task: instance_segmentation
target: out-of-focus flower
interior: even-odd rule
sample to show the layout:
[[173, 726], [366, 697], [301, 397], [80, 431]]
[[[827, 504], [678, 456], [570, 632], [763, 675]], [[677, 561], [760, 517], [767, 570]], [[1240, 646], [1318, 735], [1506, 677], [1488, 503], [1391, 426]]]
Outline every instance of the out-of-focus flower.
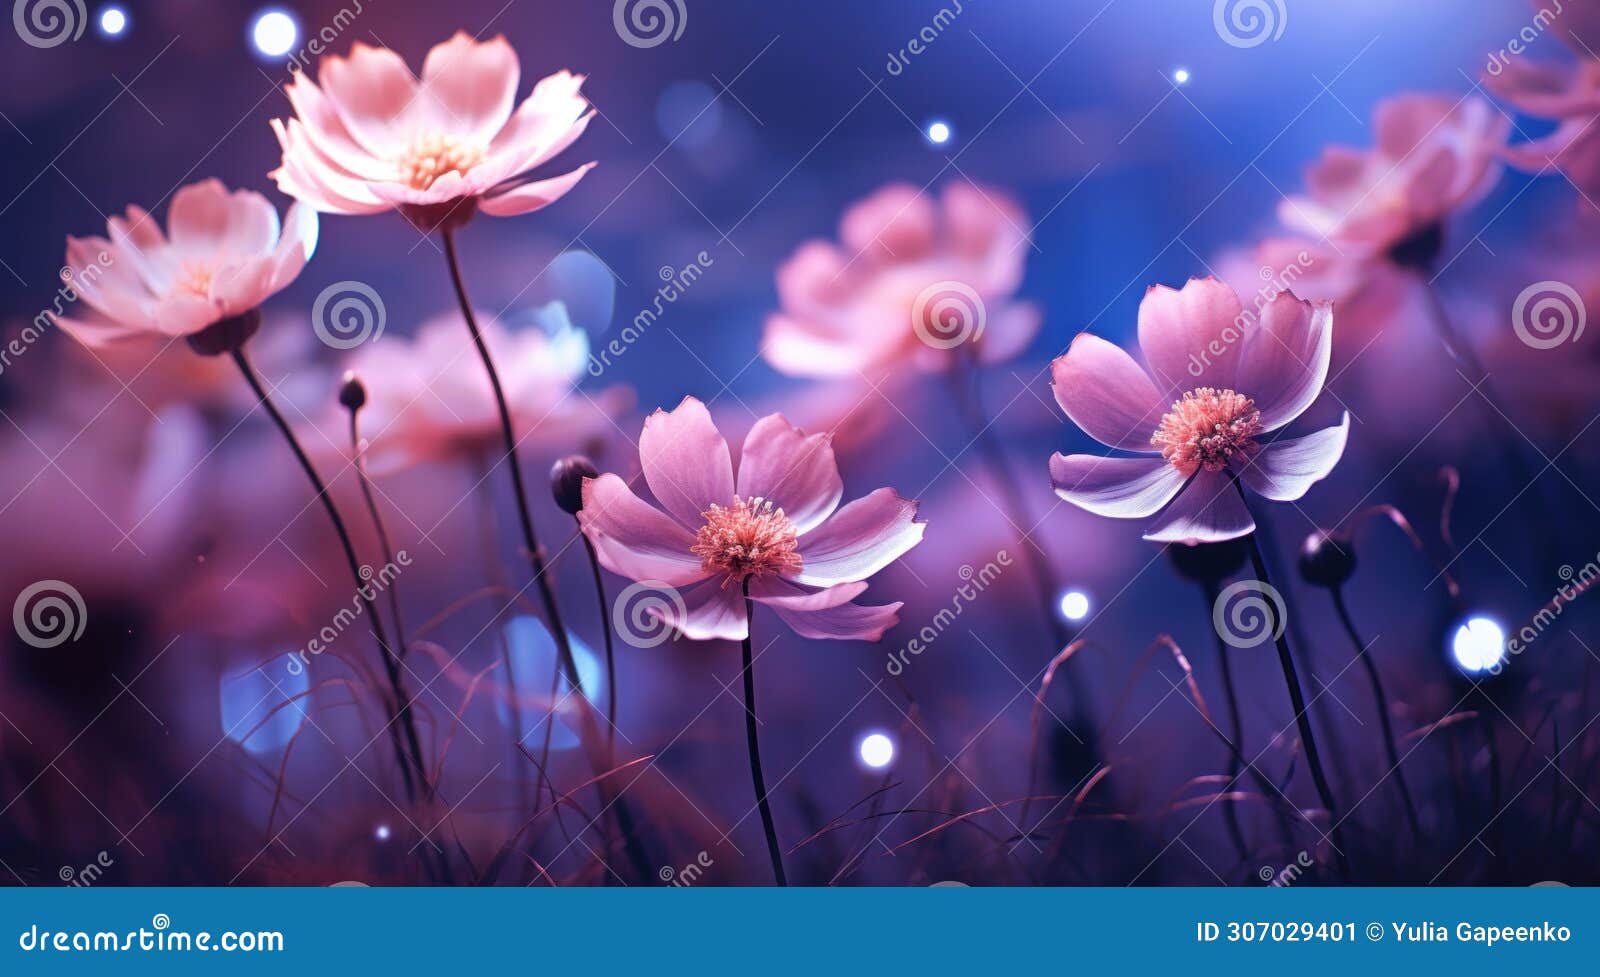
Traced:
[[1251, 317], [1231, 287], [1211, 278], [1192, 280], [1181, 290], [1152, 286], [1140, 306], [1138, 329], [1148, 373], [1118, 346], [1083, 333], [1052, 365], [1054, 395], [1064, 411], [1087, 434], [1110, 447], [1152, 456], [1131, 458], [1055, 454], [1050, 463], [1053, 484], [1061, 498], [1096, 514], [1120, 518], [1157, 517], [1144, 538], [1156, 542], [1213, 543], [1245, 535], [1255, 526], [1234, 481], [1276, 502], [1297, 500], [1341, 458], [1348, 434], [1348, 415], [1337, 425], [1299, 439], [1265, 440], [1263, 436], [1290, 424], [1318, 398], [1328, 373], [1332, 339], [1332, 308], [1282, 293]]
[[682, 589], [681, 600], [650, 611], [692, 640], [742, 639], [748, 635], [744, 594], [769, 607], [800, 636], [819, 639], [876, 640], [897, 621], [901, 603], [867, 607], [853, 602], [867, 587], [866, 581], [921, 541], [925, 524], [916, 520], [917, 504], [884, 487], [838, 509], [844, 490], [829, 437], [805, 434], [775, 413], [759, 420], [746, 436], [736, 479], [728, 447], [703, 403], [689, 396], [672, 412], [658, 410], [646, 420], [639, 444], [644, 476], [661, 509], [638, 498], [623, 479], [610, 472], [585, 482], [580, 522], [606, 568], [631, 579]]
[[1500, 175], [1498, 156], [1505, 145], [1512, 123], [1483, 98], [1411, 93], [1381, 101], [1374, 113], [1375, 145], [1369, 151], [1330, 145], [1306, 174], [1308, 194], [1286, 197], [1279, 207], [1280, 220], [1291, 227], [1367, 256], [1387, 256], [1402, 266], [1427, 264], [1437, 253], [1444, 219], [1482, 199]]
[[[390, 335], [362, 347], [349, 363], [350, 371], [364, 382], [369, 397], [363, 411], [363, 432], [370, 442], [368, 460], [374, 472], [387, 473], [422, 462], [498, 455], [502, 450], [499, 414], [483, 364], [460, 339], [464, 327], [459, 312], [449, 312], [423, 323], [412, 340]], [[632, 396], [626, 388], [614, 387], [589, 396], [574, 389], [586, 370], [589, 354], [588, 335], [571, 324], [560, 302], [541, 308], [535, 324], [514, 331], [494, 317], [480, 312], [477, 316], [484, 340], [496, 362], [515, 430], [529, 442], [569, 450], [609, 426], [608, 418], [630, 407]]]
[[257, 328], [259, 305], [295, 280], [316, 247], [318, 232], [317, 212], [299, 203], [291, 207], [281, 228], [277, 211], [263, 196], [252, 191], [229, 192], [219, 180], [210, 179], [178, 189], [170, 205], [165, 233], [141, 207], [130, 206], [123, 217], [110, 217], [107, 237], [68, 238], [66, 255], [72, 286], [95, 315], [56, 316], [58, 324], [73, 337], [91, 348], [138, 337], [191, 337], [191, 342], [202, 344], [208, 327], [236, 324], [234, 340], [241, 341]]
[[1029, 239], [1027, 216], [1016, 202], [1002, 193], [968, 183], [947, 185], [938, 199], [905, 184], [888, 185], [848, 209], [840, 225], [840, 244], [818, 240], [804, 242], [776, 273], [781, 310], [768, 318], [762, 350], [775, 369], [791, 375], [819, 377], [848, 376], [909, 359], [924, 370], [943, 371], [968, 343], [979, 361], [998, 362], [1018, 355], [1031, 341], [1041, 322], [1038, 308], [1012, 298], [1022, 280]]
[[1557, 127], [1545, 137], [1505, 147], [1501, 155], [1516, 168], [1538, 174], [1554, 167], [1567, 175], [1585, 196], [1600, 193], [1600, 63], [1591, 52], [1573, 68], [1531, 63], [1521, 59], [1503, 61], [1500, 72], [1485, 73], [1483, 83], [1489, 90], [1528, 115], [1557, 121]]
[[1383, 259], [1336, 250], [1330, 244], [1307, 238], [1279, 236], [1264, 239], [1252, 247], [1223, 253], [1214, 263], [1220, 278], [1235, 289], [1247, 307], [1257, 312], [1279, 294], [1290, 291], [1307, 301], [1332, 303], [1339, 312], [1341, 346], [1346, 359], [1360, 351], [1369, 339], [1385, 328], [1408, 303], [1418, 283], [1415, 276]]
[[518, 57], [503, 36], [481, 43], [461, 31], [429, 51], [419, 80], [395, 52], [356, 42], [348, 58], [328, 57], [320, 65], [317, 85], [302, 73], [286, 89], [296, 117], [272, 123], [283, 151], [281, 167], [271, 174], [283, 191], [328, 213], [371, 214], [398, 208], [423, 229], [465, 220], [477, 209], [494, 216], [514, 216], [540, 209], [568, 193], [594, 164], [590, 163], [559, 176], [517, 183], [516, 178], [556, 157], [582, 134], [593, 114], [579, 90], [584, 77], [563, 71], [541, 79], [525, 102], [514, 105], [521, 72]]

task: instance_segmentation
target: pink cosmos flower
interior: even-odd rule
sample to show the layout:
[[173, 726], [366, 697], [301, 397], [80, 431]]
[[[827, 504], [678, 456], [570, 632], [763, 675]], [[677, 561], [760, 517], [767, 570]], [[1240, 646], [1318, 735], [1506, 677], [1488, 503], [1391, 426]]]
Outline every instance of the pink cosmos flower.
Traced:
[[1191, 544], [1239, 538], [1253, 531], [1254, 523], [1234, 484], [1235, 480], [1273, 501], [1294, 501], [1330, 472], [1344, 451], [1350, 420], [1302, 438], [1266, 440], [1264, 436], [1291, 423], [1315, 401], [1325, 383], [1331, 355], [1332, 309], [1328, 304], [1313, 305], [1285, 292], [1263, 306], [1258, 316], [1248, 316], [1234, 290], [1209, 277], [1190, 280], [1181, 291], [1154, 285], [1140, 304], [1138, 333], [1148, 372], [1118, 347], [1085, 332], [1052, 364], [1053, 390], [1062, 409], [1086, 433], [1107, 446], [1146, 455], [1132, 458], [1055, 454], [1050, 464], [1054, 488], [1063, 499], [1096, 514], [1119, 518], [1157, 517], [1145, 540]]
[[518, 183], [511, 181], [557, 156], [582, 134], [593, 114], [578, 91], [584, 77], [562, 71], [542, 79], [522, 104], [514, 105], [520, 74], [519, 59], [503, 36], [481, 43], [461, 31], [428, 52], [419, 81], [396, 53], [357, 42], [347, 58], [327, 57], [320, 65], [317, 85], [302, 73], [285, 89], [297, 117], [272, 123], [283, 151], [281, 167], [271, 174], [282, 191], [331, 213], [368, 214], [398, 209], [429, 231], [447, 218], [458, 223], [478, 209], [494, 216], [523, 215], [554, 202], [573, 188], [594, 163], [555, 177]]
[[897, 622], [900, 603], [867, 607], [852, 602], [867, 588], [867, 580], [920, 542], [925, 524], [916, 520], [917, 504], [884, 487], [839, 509], [843, 486], [828, 435], [805, 435], [776, 413], [760, 419], [746, 436], [736, 478], [728, 447], [703, 403], [689, 396], [672, 412], [658, 410], [646, 420], [639, 444], [643, 474], [660, 508], [641, 500], [618, 475], [608, 473], [585, 481], [580, 522], [605, 567], [622, 576], [682, 590], [683, 611], [667, 606], [659, 617], [693, 640], [741, 640], [748, 635], [743, 587], [754, 601], [766, 605], [801, 636], [814, 639], [875, 640]]
[[1331, 145], [1307, 172], [1308, 195], [1287, 197], [1279, 206], [1280, 219], [1293, 228], [1332, 242], [1341, 249], [1353, 248], [1369, 255], [1390, 255], [1403, 264], [1416, 257], [1404, 250], [1438, 251], [1438, 242], [1426, 238], [1437, 234], [1445, 217], [1480, 200], [1500, 177], [1497, 156], [1506, 143], [1512, 122], [1481, 98], [1406, 93], [1380, 102], [1374, 114], [1375, 145], [1370, 151]]
[[1506, 147], [1501, 156], [1518, 169], [1540, 174], [1553, 167], [1566, 174], [1584, 195], [1600, 194], [1600, 63], [1591, 52], [1575, 66], [1566, 68], [1530, 63], [1520, 58], [1505, 61], [1499, 71], [1484, 74], [1484, 86], [1528, 115], [1557, 121], [1557, 128], [1542, 138]]
[[66, 266], [71, 272], [70, 283], [92, 314], [55, 315], [60, 327], [90, 348], [139, 337], [196, 337], [212, 326], [227, 322], [237, 326], [233, 338], [240, 342], [257, 328], [259, 305], [294, 281], [315, 249], [319, 228], [315, 210], [297, 203], [290, 208], [281, 229], [276, 209], [260, 194], [250, 191], [229, 192], [219, 180], [209, 179], [179, 189], [172, 197], [165, 234], [144, 209], [131, 205], [123, 216], [108, 219], [108, 237], [67, 238]]
[[[389, 335], [364, 345], [348, 364], [368, 390], [361, 429], [371, 442], [368, 459], [374, 472], [387, 473], [424, 462], [499, 455], [502, 432], [489, 381], [477, 356], [461, 343], [462, 315], [450, 311], [425, 322], [411, 339]], [[587, 334], [572, 325], [559, 302], [541, 309], [538, 323], [514, 331], [492, 316], [480, 312], [477, 316], [484, 340], [496, 362], [516, 430], [533, 445], [556, 438], [564, 447], [610, 428], [607, 418], [631, 406], [631, 394], [624, 388], [613, 388], [591, 395], [574, 392], [590, 358]]]
[[781, 310], [768, 318], [762, 353], [780, 373], [816, 377], [845, 376], [910, 359], [921, 369], [938, 372], [949, 367], [951, 350], [970, 342], [979, 360], [997, 363], [1021, 353], [1041, 324], [1038, 308], [1011, 298], [1021, 283], [1027, 251], [1029, 221], [1019, 205], [1002, 193], [963, 182], [948, 185], [937, 200], [907, 184], [890, 184], [850, 208], [840, 224], [840, 244], [818, 240], [803, 243], [776, 273]]

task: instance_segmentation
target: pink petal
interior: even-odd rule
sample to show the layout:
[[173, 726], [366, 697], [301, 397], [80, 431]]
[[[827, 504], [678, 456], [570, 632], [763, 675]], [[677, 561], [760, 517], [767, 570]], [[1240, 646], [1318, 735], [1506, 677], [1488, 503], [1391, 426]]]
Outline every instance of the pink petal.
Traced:
[[292, 107], [309, 143], [343, 170], [365, 179], [386, 179], [394, 174], [394, 165], [391, 160], [377, 157], [350, 134], [332, 101], [304, 72], [299, 72], [285, 90]]
[[878, 641], [888, 629], [899, 622], [898, 610], [904, 605], [900, 601], [888, 605], [870, 606], [847, 603], [823, 610], [803, 611], [775, 605], [774, 610], [782, 621], [803, 638], [818, 640], [843, 640]]
[[689, 640], [743, 640], [748, 634], [747, 607], [740, 586], [726, 583], [726, 578], [718, 577], [700, 583], [682, 592], [681, 596], [685, 606], [682, 615], [670, 603], [650, 608], [656, 616], [681, 632]]
[[75, 340], [87, 347], [99, 348], [147, 336], [147, 330], [137, 325], [124, 323], [98, 314], [93, 309], [84, 309], [82, 314], [70, 318], [47, 313], [60, 328]]
[[357, 40], [347, 58], [329, 56], [322, 59], [318, 79], [349, 133], [373, 155], [383, 159], [397, 159], [408, 148], [407, 143], [414, 135], [408, 124], [418, 95], [418, 82], [401, 57], [392, 50], [373, 47]]
[[1333, 309], [1330, 303], [1313, 304], [1297, 299], [1292, 293], [1282, 292], [1262, 308], [1259, 319], [1243, 342], [1243, 353], [1238, 366], [1237, 390], [1255, 401], [1264, 430], [1273, 431], [1293, 421], [1316, 400], [1326, 380], [1330, 364], [1333, 329]]
[[591, 162], [565, 174], [520, 185], [506, 192], [482, 198], [478, 208], [491, 216], [503, 217], [520, 215], [538, 210], [558, 200], [572, 189], [596, 164]]
[[596, 113], [591, 112], [570, 123], [552, 141], [536, 144], [515, 145], [501, 151], [491, 150], [483, 161], [469, 173], [474, 183], [486, 189], [518, 176], [554, 158], [576, 141], [586, 130]]
[[1160, 285], [1150, 287], [1139, 308], [1138, 338], [1157, 387], [1171, 396], [1196, 387], [1234, 388], [1243, 330], [1241, 321], [1242, 305], [1232, 289], [1214, 278], [1192, 279], [1179, 291]]
[[799, 583], [825, 587], [866, 579], [896, 560], [922, 539], [926, 524], [915, 521], [917, 503], [901, 498], [893, 489], [882, 488], [841, 508], [816, 529], [800, 537], [799, 547], [803, 568], [791, 578]]
[[244, 261], [218, 267], [213, 274], [208, 296], [217, 308], [218, 318], [234, 315], [259, 307], [271, 292], [270, 288], [276, 265], [274, 260], [267, 258], [252, 258]]
[[1281, 439], [1266, 445], [1239, 474], [1244, 484], [1255, 492], [1272, 500], [1288, 502], [1299, 500], [1312, 485], [1329, 474], [1341, 458], [1346, 445], [1349, 428], [1349, 415], [1345, 412], [1340, 424], [1297, 439]]
[[1563, 118], [1576, 115], [1590, 115], [1600, 111], [1600, 86], [1595, 85], [1596, 73], [1593, 66], [1586, 64], [1583, 69], [1532, 62], [1524, 58], [1514, 58], [1500, 63], [1500, 72], [1489, 71], [1483, 77], [1484, 86], [1496, 95], [1526, 113], [1544, 118]]
[[153, 295], [132, 263], [122, 259], [124, 251], [102, 237], [77, 238], [68, 236], [65, 266], [73, 270], [72, 287], [85, 303], [101, 314], [116, 321], [145, 328], [154, 328], [148, 317]]
[[261, 195], [252, 191], [238, 191], [230, 194], [219, 180], [209, 179], [183, 187], [174, 194], [168, 216], [168, 235], [173, 246], [183, 252], [210, 261], [223, 254], [241, 258], [269, 254], [276, 245], [279, 234], [279, 219], [275, 208]]
[[672, 412], [657, 410], [646, 419], [639, 445], [640, 458], [645, 478], [652, 492], [663, 507], [685, 526], [699, 528], [704, 522], [703, 514], [713, 504], [731, 506], [735, 492], [730, 453], [726, 442], [717, 430], [705, 405], [695, 397], [686, 397]]
[[1255, 525], [1227, 471], [1211, 472], [1201, 469], [1190, 483], [1155, 520], [1143, 538], [1151, 542], [1195, 544], [1224, 541], [1244, 536], [1255, 530]]
[[852, 601], [867, 589], [867, 583], [863, 581], [841, 584], [829, 588], [815, 589], [799, 586], [780, 577], [761, 577], [753, 580], [750, 589], [751, 598], [759, 603], [796, 612], [806, 612], [830, 609]]
[[1430, 140], [1440, 133], [1448, 131], [1451, 117], [1458, 107], [1456, 98], [1419, 93], [1406, 93], [1382, 99], [1373, 112], [1373, 124], [1377, 149], [1385, 156], [1396, 161], [1405, 159], [1425, 140]]
[[295, 279], [314, 253], [319, 237], [319, 222], [316, 210], [305, 202], [298, 201], [290, 207], [284, 221], [284, 227], [273, 259], [274, 271], [271, 286], [273, 292], [281, 290]]
[[448, 40], [433, 47], [425, 58], [421, 79], [422, 90], [430, 101], [434, 120], [439, 129], [467, 139], [477, 145], [486, 145], [500, 130], [510, 118], [520, 77], [520, 67], [516, 53], [502, 35], [481, 44], [462, 30]]
[[303, 201], [324, 212], [354, 214], [377, 213], [391, 209], [391, 205], [373, 194], [367, 181], [345, 172], [312, 145], [305, 128], [298, 120], [290, 119], [287, 123], [275, 119], [270, 122], [282, 149], [282, 164], [269, 175], [284, 193]]
[[762, 356], [779, 372], [793, 376], [828, 377], [855, 376], [886, 360], [890, 353], [903, 347], [903, 336], [892, 330], [879, 328], [870, 333], [841, 337], [832, 330], [822, 331], [815, 320], [798, 318], [779, 313], [768, 316], [761, 346]]
[[792, 313], [801, 313], [833, 305], [846, 295], [852, 281], [847, 277], [850, 258], [829, 241], [811, 240], [802, 244], [779, 267], [776, 274], [776, 286], [781, 307]]
[[1113, 344], [1087, 333], [1081, 333], [1073, 340], [1067, 352], [1051, 364], [1052, 388], [1058, 403], [1069, 418], [1089, 435], [1107, 446], [1148, 453], [1153, 451], [1151, 439], [1166, 409], [1166, 405], [1145, 371], [1125, 352]]
[[576, 137], [575, 129], [581, 132], [591, 114], [585, 115], [590, 103], [578, 93], [586, 78], [563, 70], [539, 80], [529, 97], [520, 104], [507, 123], [494, 137], [488, 148], [487, 157], [491, 160], [503, 157], [514, 161], [510, 175], [527, 170], [551, 158]]
[[601, 563], [612, 572], [634, 580], [658, 580], [677, 588], [706, 577], [699, 559], [689, 552], [694, 540], [689, 531], [636, 495], [619, 476], [607, 473], [586, 481], [583, 487], [583, 508], [578, 515], [580, 525], [595, 547]]
[[872, 261], [909, 262], [923, 257], [932, 250], [936, 223], [934, 204], [928, 196], [909, 184], [893, 184], [879, 190], [851, 207], [842, 218], [840, 229], [841, 241], [853, 256]]
[[805, 533], [816, 527], [836, 509], [844, 491], [830, 436], [823, 434], [807, 436], [778, 413], [759, 419], [748, 434], [741, 453], [735, 491], [742, 498], [764, 497], [782, 508], [799, 533]]
[[1115, 518], [1141, 518], [1155, 514], [1175, 496], [1184, 485], [1185, 477], [1163, 458], [1116, 458], [1087, 455], [1064, 456], [1058, 453], [1049, 460], [1052, 482], [1056, 492], [1062, 499], [1095, 514]]
[[152, 292], [159, 293], [167, 291], [172, 285], [175, 270], [174, 263], [169, 253], [169, 246], [160, 226], [149, 213], [137, 206], [128, 206], [125, 217], [112, 216], [108, 220], [109, 238], [119, 247], [119, 260], [128, 260]]
[[991, 307], [983, 334], [977, 347], [978, 359], [985, 364], [1003, 363], [1015, 358], [1024, 352], [1037, 334], [1042, 324], [1042, 312], [1037, 305], [1026, 302], [1006, 303], [998, 308]]

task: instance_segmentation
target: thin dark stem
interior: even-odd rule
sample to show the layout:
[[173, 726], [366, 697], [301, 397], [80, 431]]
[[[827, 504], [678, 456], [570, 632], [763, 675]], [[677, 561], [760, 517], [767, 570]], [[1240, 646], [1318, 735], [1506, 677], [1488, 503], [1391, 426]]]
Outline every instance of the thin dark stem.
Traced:
[[[580, 735], [592, 768], [597, 777], [607, 772], [600, 750], [600, 737], [592, 705], [586, 698], [571, 646], [570, 637], [564, 625], [549, 577], [543, 551], [538, 542], [516, 448], [517, 444], [509, 408], [497, 370], [478, 324], [465, 286], [452, 227], [441, 230], [450, 277], [467, 327], [490, 382], [495, 401], [523, 539], [550, 630], [557, 646], [561, 667], [568, 684], [579, 700]], [[635, 874], [641, 879], [651, 876], [650, 862], [634, 829], [631, 814], [621, 796], [602, 776], [595, 784], [605, 808], [613, 809]]]
[[[1237, 784], [1242, 777], [1244, 765], [1243, 756], [1242, 721], [1230, 658], [1230, 650], [1219, 631], [1212, 629], [1216, 634], [1218, 663], [1222, 678], [1230, 727], [1229, 734], [1234, 748], [1230, 753], [1230, 772], [1232, 783]], [[1249, 861], [1249, 852], [1235, 806], [1231, 803], [1224, 806], [1224, 813], [1228, 829], [1242, 863]], [[1202, 583], [1208, 614], [1214, 607], [1220, 595], [1220, 585], [1214, 580]]]
[[1417, 844], [1422, 844], [1423, 836], [1417, 811], [1402, 768], [1390, 713], [1389, 700], [1379, 672], [1356, 628], [1344, 597], [1342, 587], [1336, 586], [1330, 592], [1338, 616], [1368, 677], [1379, 715], [1388, 762], [1402, 800], [1410, 829]]
[[[1328, 812], [1331, 823], [1330, 835], [1337, 859], [1346, 878], [1351, 878], [1350, 861], [1341, 830], [1341, 819], [1321, 759], [1295, 664], [1281, 622], [1273, 621], [1274, 638], [1295, 718], [1311, 774], [1322, 805]], [[1249, 536], [1253, 567], [1259, 581], [1268, 587], [1272, 587], [1264, 555], [1255, 534]], [[1234, 482], [1243, 503], [1248, 507], [1242, 488]], [[1277, 604], [1269, 602], [1274, 618], [1278, 612]]]
[[[390, 706], [393, 714], [389, 727], [409, 797], [415, 797], [414, 772], [425, 797], [432, 797], [432, 792], [411, 708], [411, 700], [406, 691], [398, 660], [385, 635], [381, 619], [372, 600], [367, 595], [367, 580], [361, 576], [361, 565], [345, 523], [320, 476], [286, 420], [273, 402], [241, 348], [234, 348], [230, 354], [261, 406], [286, 440], [328, 515], [345, 555], [358, 595], [364, 606], [370, 628], [377, 643], [394, 698]], [[410, 751], [409, 762], [406, 751], [408, 745]], [[406, 743], [401, 742], [402, 730]]]
[[768, 847], [776, 884], [780, 886], [787, 886], [781, 851], [770, 806], [760, 759], [753, 664], [753, 638], [754, 606], [749, 597], [749, 585], [747, 577], [742, 585], [747, 621], [747, 632], [741, 644], [743, 683], [747, 745], [753, 785]]
[[597, 553], [593, 543], [582, 531], [580, 523], [579, 534], [584, 543], [592, 571], [605, 646], [607, 702], [607, 748], [608, 764], [615, 764], [615, 735], [617, 728], [618, 691], [616, 680], [614, 637], [608, 618], [609, 608]]
[[[395, 550], [375, 498], [361, 445], [357, 410], [351, 410], [349, 428], [353, 459], [364, 500], [375, 529], [386, 565], [395, 565]], [[403, 661], [408, 653], [408, 644], [397, 584], [392, 581], [385, 589], [391, 617], [396, 629], [396, 654]]]

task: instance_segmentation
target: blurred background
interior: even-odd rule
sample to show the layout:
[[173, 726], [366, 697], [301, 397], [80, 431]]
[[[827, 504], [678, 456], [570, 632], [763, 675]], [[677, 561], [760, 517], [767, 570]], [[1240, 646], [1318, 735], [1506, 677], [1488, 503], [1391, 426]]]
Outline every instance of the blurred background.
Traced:
[[[926, 541], [871, 582], [872, 602], [906, 602], [881, 644], [805, 642], [758, 614], [763, 752], [793, 879], [804, 883], [1247, 883], [1338, 880], [1318, 818], [1290, 817], [1249, 777], [1217, 804], [1231, 759], [1196, 704], [1169, 635], [1225, 728], [1211, 599], [1131, 523], [1098, 519], [1055, 498], [1045, 468], [1051, 452], [1095, 449], [1051, 400], [1048, 365], [1081, 330], [1130, 345], [1145, 288], [1214, 273], [1278, 229], [1277, 207], [1328, 143], [1368, 146], [1378, 100], [1406, 90], [1465, 95], [1533, 14], [1525, 2], [1259, 2], [1268, 34], [1230, 43], [1209, 4], [1158, 0], [774, 4], [703, 0], [660, 4], [674, 36], [629, 40], [609, 2], [64, 2], [83, 34], [45, 48], [0, 31], [0, 337], [17, 337], [56, 296], [65, 236], [95, 234], [130, 202], [160, 214], [175, 188], [210, 175], [289, 205], [267, 177], [280, 155], [267, 120], [288, 116], [289, 61], [326, 28], [339, 55], [357, 41], [397, 49], [412, 66], [453, 31], [506, 36], [522, 58], [523, 83], [567, 67], [600, 115], [563, 159], [600, 165], [557, 205], [523, 219], [475, 219], [460, 234], [473, 299], [516, 329], [540, 329], [554, 300], [597, 350], [657, 302], [662, 282], [692, 263], [704, 270], [602, 374], [578, 377], [611, 419], [540, 435], [523, 459], [571, 630], [594, 657], [604, 627], [575, 528], [542, 489], [551, 459], [578, 449], [629, 475], [643, 414], [692, 394], [707, 402], [732, 443], [763, 413], [836, 431], [848, 498], [887, 484], [922, 502]], [[544, 720], [474, 686], [506, 656], [531, 702], [547, 692], [554, 651], [534, 613], [493, 588], [524, 577], [506, 479], [466, 461], [430, 463], [379, 480], [393, 542], [415, 559], [398, 583], [429, 689], [419, 698], [444, 803], [409, 805], [377, 728], [363, 631], [297, 676], [282, 667], [350, 597], [337, 551], [288, 454], [233, 375], [184, 349], [93, 357], [53, 332], [0, 369], [0, 582], [9, 601], [39, 581], [65, 581], [83, 597], [83, 634], [47, 649], [0, 636], [0, 882], [61, 885], [95, 862], [108, 883], [385, 883], [477, 879], [535, 809], [537, 771], [512, 740], [542, 741]], [[1504, 641], [1600, 551], [1593, 491], [1596, 336], [1539, 352], [1515, 341], [1509, 310], [1529, 283], [1556, 278], [1600, 299], [1600, 250], [1566, 180], [1506, 172], [1480, 203], [1450, 219], [1434, 289], [1497, 383], [1534, 482], [1508, 471], [1480, 398], [1420, 314], [1401, 314], [1353, 348], [1336, 318], [1335, 375], [1304, 429], [1354, 414], [1345, 460], [1301, 502], [1273, 507], [1263, 531], [1362, 882], [1591, 882], [1596, 808], [1589, 687], [1595, 615], [1581, 599], [1494, 676]], [[979, 450], [947, 379], [906, 366], [871, 386], [782, 376], [759, 355], [777, 267], [807, 239], [834, 239], [848, 206], [891, 181], [929, 190], [970, 181], [1014, 196], [1032, 228], [1019, 297], [1041, 308], [1043, 326], [1020, 356], [981, 372], [994, 452]], [[735, 645], [677, 642], [618, 650], [619, 753], [655, 758], [627, 793], [660, 873], [641, 882], [751, 883], [769, 879], [744, 760]], [[268, 308], [254, 354], [314, 454], [339, 476], [334, 492], [376, 559], [334, 397], [352, 353], [316, 342], [310, 309], [330, 284], [360, 281], [382, 297], [388, 343], [454, 306], [439, 246], [397, 218], [324, 216], [315, 260]], [[1371, 690], [1326, 591], [1299, 580], [1294, 555], [1307, 534], [1351, 528], [1359, 565], [1344, 594], [1387, 689], [1424, 831], [1404, 833]], [[1315, 808], [1276, 657], [1266, 644], [1230, 650], [1247, 753], [1296, 806]], [[616, 882], [570, 811], [521, 833], [496, 881]], [[886, 664], [943, 611], [974, 568], [1032, 545], [1047, 571], [1009, 571], [898, 671]], [[588, 776], [567, 729], [553, 729], [551, 778], [566, 791]], [[1035, 699], [1063, 635], [1086, 642]], [[1417, 531], [1415, 545], [1388, 518], [1359, 518], [1373, 505], [1393, 505]], [[1531, 58], [1571, 61], [1554, 37], [1538, 38]], [[1518, 141], [1550, 126], [1518, 118]]]

